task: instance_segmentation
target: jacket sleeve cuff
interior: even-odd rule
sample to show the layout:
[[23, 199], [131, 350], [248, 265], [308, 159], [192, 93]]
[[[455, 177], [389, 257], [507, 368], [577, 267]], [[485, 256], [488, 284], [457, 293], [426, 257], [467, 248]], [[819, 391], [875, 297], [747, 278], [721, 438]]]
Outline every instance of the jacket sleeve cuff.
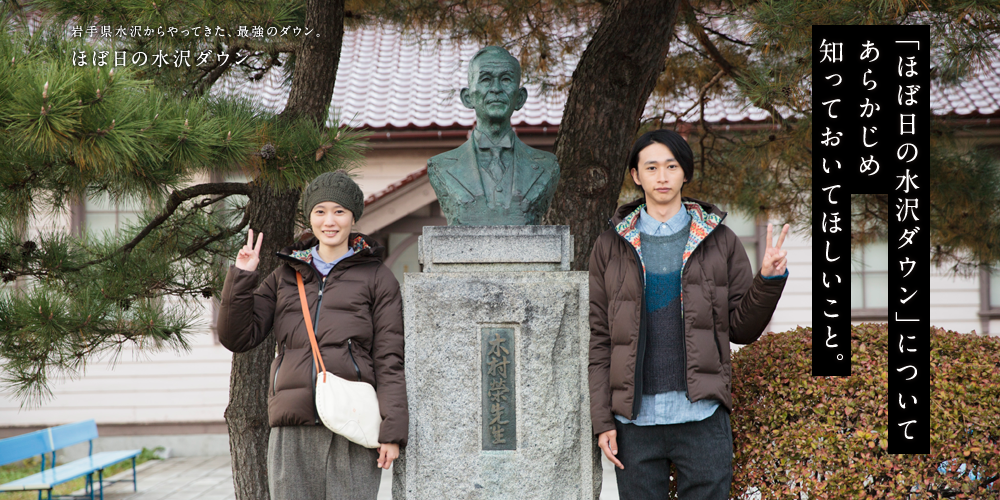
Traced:
[[613, 414], [610, 419], [604, 420], [603, 418], [601, 422], [593, 422], [593, 431], [595, 436], [598, 436], [603, 433], [612, 430], [616, 430], [615, 419]]
[[379, 443], [382, 444], [396, 444], [400, 446], [400, 448], [405, 448], [408, 440], [406, 435], [396, 435], [391, 432], [386, 432], [384, 429], [380, 428]]
[[785, 272], [781, 275], [771, 276], [765, 276], [761, 275], [763, 279], [767, 280], [771, 280], [786, 279], [789, 275], [789, 270], [786, 268]]

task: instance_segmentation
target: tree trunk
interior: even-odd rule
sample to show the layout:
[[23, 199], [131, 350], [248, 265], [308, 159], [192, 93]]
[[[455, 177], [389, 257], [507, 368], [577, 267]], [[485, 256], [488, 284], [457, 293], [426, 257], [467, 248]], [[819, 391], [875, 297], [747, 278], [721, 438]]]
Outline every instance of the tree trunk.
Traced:
[[546, 218], [548, 224], [569, 225], [574, 236], [574, 270], [586, 270], [592, 247], [598, 235], [609, 227], [608, 222], [615, 208], [626, 166], [627, 156], [635, 137], [645, 105], [664, 67], [679, 5], [675, 0], [620, 0], [612, 2], [606, 9], [600, 25], [584, 52], [575, 71], [556, 142], [556, 154], [561, 170], [560, 184]]
[[[266, 457], [270, 429], [267, 414], [267, 397], [269, 366], [274, 357], [275, 341], [272, 334], [261, 345], [247, 353], [234, 354], [231, 374], [230, 401], [225, 414], [229, 430], [234, 486], [237, 500], [269, 500]], [[336, 79], [343, 37], [344, 1], [307, 0], [306, 26], [315, 30], [296, 51], [297, 63], [288, 102], [282, 116], [289, 119], [308, 117], [321, 126], [326, 121]], [[247, 210], [250, 210], [250, 227], [265, 234], [260, 257], [259, 275], [262, 280], [281, 263], [275, 255], [276, 251], [292, 243], [295, 219], [300, 193], [298, 189], [279, 191], [253, 183]]]
[[[231, 375], [229, 404], [225, 412], [230, 437], [231, 463], [237, 500], [269, 500], [266, 460], [268, 438], [270, 429], [267, 410], [268, 373], [275, 349], [274, 335], [268, 335], [264, 342], [249, 352], [234, 354]], [[292, 243], [294, 227], [293, 216], [296, 212], [300, 191], [294, 189], [281, 192], [254, 183], [247, 208], [250, 212], [250, 226], [255, 232], [264, 234], [258, 270], [261, 281], [282, 263], [275, 253]]]
[[344, 24], [344, 0], [307, 0], [305, 26], [311, 28], [315, 28], [315, 32], [303, 41], [296, 53], [295, 71], [288, 101], [282, 115], [287, 117], [308, 116], [321, 124], [326, 121], [333, 93], [343, 40]]

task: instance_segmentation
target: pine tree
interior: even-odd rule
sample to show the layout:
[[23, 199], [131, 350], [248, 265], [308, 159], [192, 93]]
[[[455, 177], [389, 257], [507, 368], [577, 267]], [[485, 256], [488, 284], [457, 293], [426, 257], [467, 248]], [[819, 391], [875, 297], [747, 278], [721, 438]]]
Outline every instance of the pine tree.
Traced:
[[[273, 253], [293, 241], [296, 207], [302, 185], [323, 171], [354, 168], [364, 147], [363, 134], [347, 129], [325, 127], [343, 35], [343, 2], [155, 2], [141, 5], [124, 2], [81, 3], [52, 0], [32, 3], [30, 12], [13, 3], [0, 3], [0, 277], [10, 285], [0, 296], [0, 374], [4, 385], [30, 406], [44, 399], [53, 374], [80, 374], [89, 359], [131, 345], [142, 349], [186, 346], [199, 306], [194, 299], [219, 297], [228, 262], [245, 239], [247, 226], [267, 234], [258, 271], [263, 278], [279, 264]], [[268, 499], [266, 468], [267, 433], [266, 393], [268, 366], [274, 353], [272, 336], [254, 351], [234, 355], [228, 419], [237, 499]], [[117, 201], [139, 201], [148, 207], [138, 220], [113, 234], [70, 234], [42, 231], [28, 235], [28, 223], [43, 214], [64, 212], [69, 203], [104, 194]], [[287, 108], [280, 114], [268, 113], [237, 97], [208, 97], [212, 85], [227, 74], [255, 79], [279, 65], [295, 66]], [[155, 33], [105, 42], [94, 36], [73, 36], [70, 25], [210, 27], [212, 34], [186, 38]], [[101, 50], [168, 54], [168, 64], [120, 67], [95, 65], [94, 52]], [[312, 28], [313, 37], [226, 38], [216, 28], [235, 35], [240, 26]], [[171, 64], [175, 50], [224, 54], [199, 67]], [[195, 182], [207, 174], [216, 178], [235, 173], [246, 175], [251, 182]], [[248, 197], [236, 210], [221, 210], [235, 194]]]

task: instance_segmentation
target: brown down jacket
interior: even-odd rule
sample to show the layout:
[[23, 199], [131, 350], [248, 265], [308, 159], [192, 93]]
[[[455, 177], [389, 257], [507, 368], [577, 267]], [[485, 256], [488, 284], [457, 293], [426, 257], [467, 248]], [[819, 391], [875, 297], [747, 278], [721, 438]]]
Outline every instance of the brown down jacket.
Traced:
[[[690, 236], [683, 253], [681, 302], [684, 330], [687, 397], [692, 402], [708, 398], [719, 400], [728, 412], [732, 412], [730, 343], [748, 344], [757, 340], [768, 324], [785, 285], [786, 279], [765, 279], [758, 273], [753, 277], [749, 260], [739, 239], [732, 230], [720, 223], [727, 214], [711, 204], [683, 197], [683, 206], [691, 216]], [[596, 435], [615, 428], [614, 413], [633, 420], [639, 411], [642, 377], [637, 375], [643, 368], [645, 337], [644, 269], [636, 224], [644, 199], [621, 206], [610, 221], [613, 226], [598, 237], [589, 260], [590, 321], [589, 378], [593, 430]]]
[[382, 262], [386, 250], [376, 242], [360, 234], [352, 233], [349, 238], [356, 253], [338, 263], [326, 277], [320, 310], [316, 311], [322, 277], [311, 265], [310, 249], [318, 243], [315, 237], [283, 249], [277, 255], [286, 262], [279, 266], [254, 290], [259, 274], [231, 266], [225, 280], [217, 326], [220, 342], [232, 352], [244, 352], [260, 344], [273, 328], [277, 344], [277, 355], [272, 363], [268, 380], [268, 413], [270, 427], [309, 425], [321, 425], [315, 410], [315, 369], [299, 296], [295, 272], [301, 273], [320, 351], [327, 371], [348, 380], [360, 380], [375, 386], [383, 423], [380, 429], [379, 442], [406, 445], [408, 433], [408, 411], [404, 373], [404, 344], [402, 306], [399, 285], [391, 271]]

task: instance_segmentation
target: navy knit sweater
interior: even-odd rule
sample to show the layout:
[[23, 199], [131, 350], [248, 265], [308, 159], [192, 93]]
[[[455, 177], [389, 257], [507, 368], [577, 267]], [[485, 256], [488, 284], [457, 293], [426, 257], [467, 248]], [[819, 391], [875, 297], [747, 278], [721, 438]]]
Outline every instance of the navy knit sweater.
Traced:
[[654, 236], [644, 233], [640, 235], [646, 272], [645, 296], [647, 317], [646, 332], [646, 345], [643, 364], [643, 395], [685, 390], [684, 337], [680, 300], [682, 256], [689, 234], [689, 227], [668, 236]]

